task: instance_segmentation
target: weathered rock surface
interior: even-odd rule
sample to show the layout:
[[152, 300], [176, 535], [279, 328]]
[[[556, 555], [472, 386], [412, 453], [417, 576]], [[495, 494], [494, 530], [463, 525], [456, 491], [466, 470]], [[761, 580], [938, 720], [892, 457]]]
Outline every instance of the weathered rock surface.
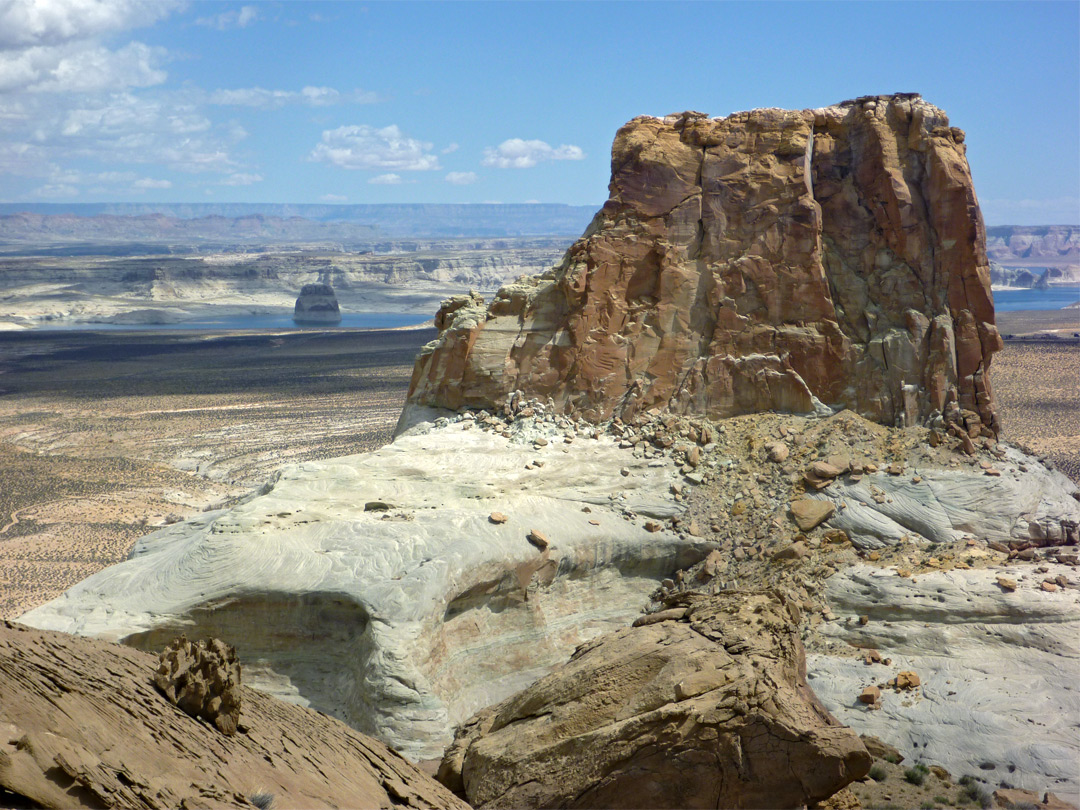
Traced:
[[983, 225], [965, 156], [964, 135], [941, 111], [912, 94], [868, 98], [818, 110], [759, 109], [713, 120], [700, 113], [635, 118], [618, 131], [613, 147], [610, 199], [554, 271], [502, 287], [489, 307], [475, 301], [443, 314], [444, 332], [417, 360], [408, 400], [413, 406], [491, 407], [517, 388], [597, 420], [659, 407], [716, 417], [767, 410], [802, 412], [844, 407], [887, 425], [922, 423], [937, 414], [973, 433], [998, 431], [987, 367], [1000, 342], [994, 321]]
[[[153, 686], [154, 656], [128, 648], [2, 622], [0, 626], [0, 786], [33, 807], [224, 808], [279, 807], [448, 808], [467, 810], [466, 805], [388, 748], [333, 719], [244, 687], [244, 719], [236, 735], [228, 737], [177, 709]], [[13, 798], [0, 794], [0, 804]]]
[[341, 322], [341, 316], [339, 305], [333, 289], [329, 284], [321, 283], [312, 283], [303, 286], [295, 303], [293, 319], [297, 324], [336, 324]]
[[694, 600], [681, 621], [664, 621], [617, 631], [579, 649], [568, 664], [512, 698], [479, 714], [463, 727], [440, 768], [440, 780], [464, 792], [473, 807], [715, 808], [796, 807], [827, 797], [868, 771], [872, 759], [853, 731], [842, 727], [823, 709], [805, 683], [803, 651], [787, 608], [774, 594], [735, 592]]
[[949, 542], [971, 535], [994, 542], [1042, 545], [1077, 543], [1080, 524], [1080, 503], [1072, 496], [1077, 487], [1059, 471], [1049, 469], [1015, 448], [999, 444], [996, 475], [989, 475], [981, 465], [957, 468], [921, 467], [911, 476], [876, 473], [838, 479], [827, 488], [810, 494], [805, 500], [835, 507], [828, 525], [845, 531], [855, 545], [868, 549], [894, 545], [906, 538], [937, 543]]
[[241, 703], [241, 671], [234, 649], [216, 638], [192, 643], [182, 636], [168, 645], [159, 656], [158, 667], [154, 674], [154, 682], [169, 700], [191, 716], [205, 719], [226, 735], [234, 735], [238, 728]]
[[[826, 596], [837, 619], [821, 625], [817, 632], [862, 650], [873, 649], [893, 659], [890, 668], [867, 667], [859, 657], [808, 654], [809, 684], [837, 719], [861, 733], [870, 734], [895, 747], [907, 758], [940, 764], [955, 774], [980, 774], [1032, 790], [1052, 790], [1067, 798], [1080, 795], [1080, 698], [1075, 677], [1080, 668], [1080, 590], [1045, 593], [1037, 586], [1044, 576], [1075, 575], [1075, 569], [1048, 563], [1046, 574], [1036, 574], [1034, 566], [1011, 566], [1006, 570], [1021, 581], [1016, 592], [1004, 591], [995, 584], [1002, 568], [925, 572], [907, 578], [894, 571], [858, 564], [828, 579]], [[917, 672], [922, 685], [913, 690], [883, 689], [878, 711], [868, 711], [852, 700], [867, 684], [883, 683], [905, 670]], [[859, 624], [857, 616], [867, 616], [867, 624]]]
[[[237, 648], [246, 683], [324, 711], [418, 759], [440, 757], [454, 726], [484, 706], [502, 700], [564, 661], [577, 645], [633, 620], [662, 579], [706, 556], [716, 546], [703, 539], [645, 530], [645, 519], [670, 517], [682, 508], [668, 491], [676, 473], [670, 460], [634, 459], [607, 436], [564, 442], [564, 428], [520, 418], [507, 435], [473, 429], [474, 421], [454, 422], [432, 430], [429, 424], [373, 453], [286, 468], [267, 493], [224, 512], [211, 512], [140, 539], [130, 560], [100, 572], [20, 620], [28, 624], [126, 642], [156, 652], [180, 633], [219, 638]], [[534, 529], [549, 540], [542, 551], [526, 538]], [[489, 520], [495, 510], [509, 518], [502, 524]], [[559, 439], [537, 449], [536, 438]], [[366, 512], [371, 501], [386, 508]]]

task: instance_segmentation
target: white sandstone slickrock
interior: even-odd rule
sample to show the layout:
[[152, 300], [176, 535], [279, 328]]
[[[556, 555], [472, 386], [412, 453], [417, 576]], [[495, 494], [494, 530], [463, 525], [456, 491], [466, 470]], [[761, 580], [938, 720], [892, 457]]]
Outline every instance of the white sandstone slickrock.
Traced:
[[[1038, 579], [1065, 573], [1075, 578], [1074, 568], [1051, 564], [1048, 571], [1012, 592], [996, 586], [1002, 568], [924, 572], [904, 578], [892, 570], [865, 565], [853, 566], [833, 576], [827, 583], [827, 599], [838, 620], [822, 624], [817, 632], [860, 649], [873, 649], [892, 658], [890, 667], [867, 666], [861, 657], [808, 654], [808, 683], [836, 718], [860, 733], [873, 735], [897, 747], [907, 758], [940, 764], [955, 774], [978, 774], [1038, 791], [1049, 789], [1075, 801], [1080, 791], [1080, 680], [1080, 589], [1046, 593], [1038, 590]], [[918, 672], [922, 686], [905, 693], [883, 688], [878, 711], [869, 711], [855, 701], [864, 687], [885, 682], [905, 669]], [[1019, 576], [1025, 569], [1009, 566], [1010, 576]]]
[[917, 476], [898, 476], [882, 472], [864, 475], [858, 480], [840, 477], [825, 489], [806, 495], [832, 505], [837, 508], [827, 525], [845, 531], [856, 546], [869, 550], [897, 544], [905, 537], [937, 543], [948, 543], [969, 535], [992, 541], [1061, 541], [1080, 524], [1080, 503], [1071, 496], [1077, 487], [1061, 473], [1037, 463], [1017, 449], [1000, 445], [1004, 457], [997, 465], [1003, 475], [987, 477], [981, 467], [959, 469], [931, 467], [919, 470]]
[[[634, 619], [662, 578], [705, 557], [713, 547], [699, 538], [682, 539], [669, 531], [650, 532], [621, 516], [621, 510], [666, 519], [682, 509], [668, 493], [675, 474], [671, 463], [635, 459], [607, 437], [535, 449], [531, 440], [553, 427], [538, 421], [533, 427], [522, 424], [514, 442], [493, 433], [423, 425], [374, 453], [285, 468], [269, 491], [238, 506], [166, 528], [139, 541], [130, 560], [100, 572], [20, 620], [33, 626], [95, 636], [156, 651], [181, 632], [218, 637], [238, 648], [246, 683], [329, 713], [419, 759], [440, 756], [456, 724], [480, 708], [513, 694], [563, 661], [577, 645]], [[532, 528], [548, 536], [551, 546], [539, 550], [525, 537]], [[546, 463], [541, 472], [523, 469], [538, 453]], [[490, 522], [493, 510], [513, 517], [505, 525]], [[364, 511], [372, 500], [390, 505], [388, 511]], [[622, 466], [634, 471], [629, 479], [618, 474]]]

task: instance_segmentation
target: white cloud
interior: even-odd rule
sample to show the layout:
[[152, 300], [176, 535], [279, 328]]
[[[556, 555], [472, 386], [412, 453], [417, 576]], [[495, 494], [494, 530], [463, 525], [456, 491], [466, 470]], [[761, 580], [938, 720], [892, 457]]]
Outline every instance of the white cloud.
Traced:
[[459, 149], [459, 144], [455, 143], [451, 143], [447, 146], [441, 150], [441, 154], [451, 154]]
[[258, 19], [258, 10], [254, 6], [246, 5], [238, 9], [211, 16], [197, 18], [195, 21], [197, 25], [214, 28], [218, 30], [227, 30], [233, 28], [244, 28]]
[[299, 91], [281, 90], [272, 90], [259, 87], [232, 89], [219, 89], [210, 94], [209, 103], [222, 106], [243, 106], [267, 109], [275, 109], [291, 103], [300, 103], [312, 106], [327, 106], [349, 103], [365, 104], [378, 101], [377, 94], [359, 89], [343, 93], [333, 88], [308, 86]]
[[37, 189], [33, 192], [35, 196], [44, 197], [73, 197], [78, 195], [78, 188], [67, 184], [48, 184]]
[[144, 136], [150, 132], [188, 135], [208, 131], [211, 127], [211, 122], [191, 105], [178, 102], [168, 103], [140, 98], [130, 93], [118, 93], [92, 103], [69, 110], [64, 118], [62, 134], [68, 136], [104, 137], [137, 133]]
[[389, 173], [376, 176], [367, 181], [371, 184], [384, 185], [400, 185], [403, 181], [401, 176], [395, 173]]
[[500, 168], [530, 168], [536, 166], [539, 162], [553, 160], [582, 160], [586, 156], [581, 148], [573, 145], [561, 145], [555, 149], [542, 140], [526, 140], [515, 138], [504, 141], [497, 147], [485, 147], [482, 165]]
[[349, 198], [347, 196], [343, 195], [329, 193], [321, 196], [320, 199], [325, 202], [334, 203], [346, 202]]
[[446, 182], [455, 185], [468, 185], [476, 182], [479, 176], [474, 172], [450, 172], [445, 177]]
[[13, 119], [8, 126], [0, 121], [0, 171], [32, 176], [53, 177], [59, 164], [68, 164], [72, 159], [85, 158], [104, 164], [163, 164], [180, 171], [234, 173], [240, 170], [228, 151], [241, 133], [227, 125], [215, 126], [179, 93], [150, 99], [127, 91], [110, 95], [88, 94], [71, 107], [68, 100], [41, 94], [27, 94], [20, 99], [26, 119]]
[[77, 43], [55, 46], [32, 47], [14, 51], [0, 52], [0, 92], [19, 90], [34, 92], [89, 92], [158, 85], [165, 81], [167, 74], [156, 66], [165, 56], [165, 50], [136, 42], [132, 42], [118, 50], [113, 51], [103, 47]]
[[261, 175], [253, 173], [234, 173], [221, 181], [220, 185], [233, 186], [246, 186], [260, 182], [264, 179]]
[[441, 169], [437, 156], [431, 154], [432, 144], [407, 137], [394, 125], [379, 129], [365, 125], [354, 125], [323, 131], [321, 140], [308, 156], [310, 160], [329, 163], [340, 168], [373, 170], [384, 169], [414, 171]]
[[149, 25], [165, 17], [182, 4], [179, 0], [3, 0], [0, 4], [0, 49], [61, 45], [76, 40], [85, 40], [114, 31]]
[[132, 183], [135, 189], [145, 190], [158, 189], [168, 189], [172, 187], [171, 181], [167, 180], [162, 180], [150, 178], [142, 178]]

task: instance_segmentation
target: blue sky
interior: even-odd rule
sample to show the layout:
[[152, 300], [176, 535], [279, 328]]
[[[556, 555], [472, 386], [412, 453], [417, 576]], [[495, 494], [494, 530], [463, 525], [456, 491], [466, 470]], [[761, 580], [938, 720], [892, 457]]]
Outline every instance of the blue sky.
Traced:
[[461, 202], [556, 202], [599, 205], [606, 197], [611, 139], [618, 127], [633, 116], [696, 109], [716, 116], [756, 107], [816, 108], [862, 94], [919, 91], [968, 133], [969, 158], [986, 219], [991, 224], [1077, 223], [1080, 212], [1080, 2], [1043, 2], [749, 2], [498, 2], [177, 2], [164, 0], [0, 0], [0, 201]]

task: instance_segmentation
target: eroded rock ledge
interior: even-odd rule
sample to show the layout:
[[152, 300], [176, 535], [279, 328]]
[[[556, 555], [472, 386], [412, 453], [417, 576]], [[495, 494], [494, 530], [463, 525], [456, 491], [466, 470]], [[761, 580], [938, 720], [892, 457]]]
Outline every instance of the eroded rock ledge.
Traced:
[[417, 360], [409, 395], [410, 406], [494, 407], [516, 388], [597, 421], [657, 407], [716, 418], [759, 411], [810, 412], [844, 407], [889, 426], [923, 423], [938, 415], [976, 435], [998, 429], [987, 368], [1000, 343], [994, 320], [984, 229], [965, 156], [964, 137], [942, 111], [912, 94], [864, 98], [817, 110], [760, 109], [715, 119], [696, 112], [633, 119], [618, 131], [613, 145], [610, 199], [554, 270], [503, 287], [488, 307], [476, 295], [449, 299], [436, 319], [443, 332]]
[[580, 648], [568, 664], [505, 702], [484, 711], [463, 726], [440, 768], [439, 779], [465, 794], [473, 807], [684, 808], [798, 807], [827, 797], [868, 771], [872, 760], [855, 733], [835, 722], [806, 685], [803, 649], [797, 635], [798, 609], [774, 593], [731, 592], [709, 597], [687, 596], [688, 605], [645, 617], [629, 627]]

